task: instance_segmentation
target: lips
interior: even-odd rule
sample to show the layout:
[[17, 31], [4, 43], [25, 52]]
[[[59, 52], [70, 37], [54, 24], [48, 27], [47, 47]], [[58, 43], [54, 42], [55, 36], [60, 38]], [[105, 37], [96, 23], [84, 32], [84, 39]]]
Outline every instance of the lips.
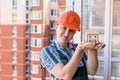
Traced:
[[68, 37], [62, 36], [62, 38], [64, 41], [68, 40]]

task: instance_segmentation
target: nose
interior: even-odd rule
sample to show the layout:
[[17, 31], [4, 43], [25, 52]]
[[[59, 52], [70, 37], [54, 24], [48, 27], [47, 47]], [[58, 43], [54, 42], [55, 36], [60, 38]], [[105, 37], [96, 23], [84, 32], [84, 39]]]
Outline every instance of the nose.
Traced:
[[65, 36], [68, 36], [70, 31], [68, 30], [70, 29], [66, 29], [64, 33]]

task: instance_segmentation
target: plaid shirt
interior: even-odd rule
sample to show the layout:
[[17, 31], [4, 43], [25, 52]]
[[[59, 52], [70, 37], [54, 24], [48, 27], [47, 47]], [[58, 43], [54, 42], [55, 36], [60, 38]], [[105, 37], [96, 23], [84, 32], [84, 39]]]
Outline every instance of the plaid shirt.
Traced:
[[[46, 47], [41, 50], [40, 54], [40, 58], [42, 66], [45, 67], [50, 74], [51, 78], [50, 76], [50, 80], [60, 80], [60, 79], [56, 77], [52, 74], [51, 73], [50, 71], [52, 67], [54, 67], [57, 63], [61, 62], [61, 60], [59, 54], [59, 49], [62, 53], [62, 54], [66, 56], [69, 61], [72, 57], [74, 53], [75, 49], [76, 48], [72, 45], [74, 44], [69, 44], [69, 50], [67, 50], [61, 46], [60, 45], [60, 44], [56, 42], [58, 41], [54, 41], [51, 45]], [[79, 67], [84, 66], [83, 62], [81, 61], [80, 65], [79, 66]], [[87, 60], [87, 56], [85, 55], [83, 56], [84, 60]]]

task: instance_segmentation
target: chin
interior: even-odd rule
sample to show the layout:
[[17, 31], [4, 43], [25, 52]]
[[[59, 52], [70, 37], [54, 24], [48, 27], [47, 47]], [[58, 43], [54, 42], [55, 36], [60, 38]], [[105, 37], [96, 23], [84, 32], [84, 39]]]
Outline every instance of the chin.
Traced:
[[70, 42], [67, 40], [63, 40], [60, 42], [64, 44]]

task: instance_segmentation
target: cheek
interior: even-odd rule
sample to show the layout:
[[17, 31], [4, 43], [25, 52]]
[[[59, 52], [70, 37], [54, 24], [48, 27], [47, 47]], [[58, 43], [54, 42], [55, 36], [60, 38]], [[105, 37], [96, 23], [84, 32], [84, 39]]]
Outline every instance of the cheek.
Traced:
[[56, 30], [58, 31], [56, 32], [57, 36], [60, 36], [64, 33], [60, 30]]
[[57, 37], [60, 37], [61, 35], [60, 31], [57, 31], [56, 34]]

